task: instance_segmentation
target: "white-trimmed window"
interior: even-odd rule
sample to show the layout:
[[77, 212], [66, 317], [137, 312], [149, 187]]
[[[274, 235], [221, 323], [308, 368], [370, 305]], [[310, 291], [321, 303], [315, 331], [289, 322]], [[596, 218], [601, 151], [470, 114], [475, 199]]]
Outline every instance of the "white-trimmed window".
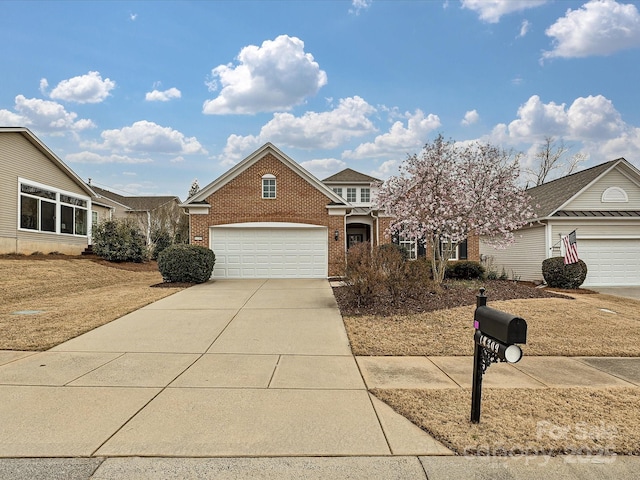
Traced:
[[55, 188], [19, 179], [19, 228], [27, 230], [85, 236], [88, 232], [88, 212], [89, 198], [61, 191]]
[[348, 189], [347, 187], [347, 195], [346, 200], [349, 202], [356, 202], [357, 200], [357, 190], [358, 189], [349, 187]]
[[271, 174], [267, 174], [262, 177], [262, 199], [276, 199], [276, 177]]
[[338, 195], [341, 197], [342, 197], [342, 187], [334, 187], [332, 190]]
[[360, 196], [361, 198], [361, 202], [364, 203], [369, 203], [370, 201], [370, 188], [361, 188]]
[[[452, 261], [463, 260], [467, 260], [468, 256], [467, 251], [467, 239], [459, 243], [454, 243], [454, 247], [452, 251], [448, 260]], [[444, 251], [445, 247], [447, 244], [443, 242], [441, 245], [441, 251]]]
[[415, 237], [411, 237], [399, 236], [398, 241], [399, 246], [403, 248], [407, 253], [409, 260], [413, 260], [417, 259], [418, 248], [417, 247], [417, 241]]

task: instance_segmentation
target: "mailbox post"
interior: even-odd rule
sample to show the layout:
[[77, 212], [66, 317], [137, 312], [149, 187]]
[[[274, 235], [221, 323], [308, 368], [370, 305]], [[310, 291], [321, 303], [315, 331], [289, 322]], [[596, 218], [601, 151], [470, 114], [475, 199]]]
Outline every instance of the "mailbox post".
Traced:
[[481, 288], [477, 297], [477, 303], [474, 318], [474, 359], [472, 392], [471, 423], [479, 423], [480, 419], [481, 403], [482, 377], [491, 363], [502, 362], [517, 363], [522, 357], [522, 350], [515, 343], [526, 344], [527, 325], [525, 320], [505, 312], [488, 307], [484, 288]]

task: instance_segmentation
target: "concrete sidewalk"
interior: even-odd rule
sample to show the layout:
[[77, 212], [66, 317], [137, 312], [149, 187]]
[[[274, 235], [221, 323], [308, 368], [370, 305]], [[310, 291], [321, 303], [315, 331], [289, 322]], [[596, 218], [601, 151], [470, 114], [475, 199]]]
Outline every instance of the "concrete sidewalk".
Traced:
[[[25, 479], [208, 478], [231, 479], [250, 478], [369, 479], [582, 478], [637, 479], [639, 457], [453, 457], [451, 451], [369, 394], [367, 388], [467, 388], [471, 382], [472, 357], [353, 357], [331, 288], [324, 280], [245, 280], [211, 282], [179, 292], [46, 352], [0, 352], [0, 478]], [[526, 357], [518, 365], [492, 364], [483, 384], [492, 387], [640, 386], [640, 358], [606, 358]]]
[[[503, 363], [491, 364], [483, 378], [483, 385], [488, 388], [547, 388], [592, 387], [596, 388], [615, 387], [640, 387], [640, 357], [525, 357], [516, 364]], [[368, 388], [405, 388], [409, 389], [450, 388], [472, 388], [473, 357], [436, 357], [418, 356], [390, 357], [361, 356], [356, 359]]]
[[245, 280], [210, 282], [184, 290], [43, 353], [0, 352], [0, 423], [4, 432], [0, 439], [0, 457], [182, 456], [187, 457], [237, 456], [448, 455], [451, 451], [369, 394], [350, 349], [342, 320], [327, 280]]

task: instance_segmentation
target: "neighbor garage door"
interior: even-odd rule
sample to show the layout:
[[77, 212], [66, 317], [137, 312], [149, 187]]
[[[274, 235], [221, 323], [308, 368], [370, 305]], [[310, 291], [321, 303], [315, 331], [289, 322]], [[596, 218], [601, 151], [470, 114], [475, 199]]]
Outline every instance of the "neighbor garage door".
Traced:
[[328, 240], [326, 227], [297, 224], [284, 224], [272, 223], [258, 224], [252, 223], [210, 227], [210, 246], [216, 256], [213, 278], [328, 278]]
[[596, 240], [590, 239], [579, 239], [577, 244], [579, 256], [587, 264], [588, 272], [584, 286], [619, 286], [640, 285], [640, 239], [600, 239]]

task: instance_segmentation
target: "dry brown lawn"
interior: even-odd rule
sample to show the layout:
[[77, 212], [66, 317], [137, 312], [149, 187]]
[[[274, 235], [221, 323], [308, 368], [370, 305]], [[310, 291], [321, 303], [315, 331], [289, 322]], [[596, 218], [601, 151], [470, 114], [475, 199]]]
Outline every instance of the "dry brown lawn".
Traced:
[[[459, 454], [512, 456], [533, 453], [540, 455], [575, 454], [586, 456], [622, 454], [640, 455], [640, 388], [589, 388], [495, 389], [485, 388], [483, 392], [481, 422], [476, 425], [470, 423], [471, 391], [466, 389], [420, 390], [373, 390], [376, 396]], [[599, 294], [573, 295], [573, 299], [553, 298], [512, 300], [489, 302], [489, 306], [526, 318], [528, 326], [528, 343], [522, 346], [524, 355], [582, 356], [640, 356], [640, 301]], [[473, 314], [475, 305], [415, 314], [389, 316], [353, 316], [344, 318], [353, 351], [355, 355], [417, 355], [444, 356], [473, 354]]]
[[480, 424], [471, 424], [469, 420], [470, 415], [471, 393], [469, 389], [423, 390], [373, 390], [375, 395], [457, 453], [463, 455], [519, 455], [529, 453], [552, 455], [560, 454], [599, 455], [625, 454], [640, 455], [640, 422], [638, 418], [639, 388], [612, 388], [606, 389], [570, 388], [565, 389], [484, 389]]
[[[575, 295], [573, 299], [554, 298], [513, 300], [489, 302], [489, 306], [518, 315], [526, 320], [528, 327], [527, 344], [523, 346], [524, 355], [579, 356], [640, 356], [640, 301], [599, 294]], [[421, 355], [444, 356], [473, 354], [473, 319], [474, 305], [417, 314], [397, 315], [389, 317], [365, 316], [352, 316], [344, 319], [354, 355]]]
[[[176, 292], [176, 288], [151, 288], [151, 285], [162, 283], [162, 277], [153, 264], [132, 266], [134, 271], [128, 270], [82, 258], [56, 259], [33, 259], [26, 257], [18, 259], [0, 258], [0, 349], [15, 350], [45, 350], [122, 316], [146, 305]], [[42, 313], [27, 315], [14, 313], [21, 311], [41, 311]]]

